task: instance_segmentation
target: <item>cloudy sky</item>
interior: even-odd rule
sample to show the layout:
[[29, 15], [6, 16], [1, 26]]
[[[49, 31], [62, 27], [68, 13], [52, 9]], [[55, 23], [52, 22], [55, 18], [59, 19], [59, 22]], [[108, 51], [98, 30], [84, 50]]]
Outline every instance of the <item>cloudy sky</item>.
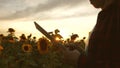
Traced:
[[89, 2], [89, 0], [0, 0], [0, 33], [2, 33], [6, 35], [8, 34], [7, 32], [8, 28], [14, 28], [16, 31], [16, 35], [19, 36], [23, 33], [25, 33], [27, 35], [31, 33], [35, 36], [42, 36], [42, 34], [37, 30], [36, 29], [33, 22], [35, 21], [39, 24], [46, 30], [49, 32], [50, 31], [54, 31], [55, 29], [59, 29], [61, 34], [65, 37], [68, 37], [73, 33], [79, 34], [80, 38], [84, 37], [82, 36], [88, 36], [88, 32], [92, 30], [96, 22], [97, 15], [100, 10], [101, 9], [95, 9]]

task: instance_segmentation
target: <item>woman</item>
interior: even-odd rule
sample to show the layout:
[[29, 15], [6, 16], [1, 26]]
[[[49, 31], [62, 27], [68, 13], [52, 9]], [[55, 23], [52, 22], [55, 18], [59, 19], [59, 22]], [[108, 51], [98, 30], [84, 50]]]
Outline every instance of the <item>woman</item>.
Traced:
[[[88, 50], [87, 59], [87, 64], [85, 64], [86, 67], [84, 68], [120, 68], [120, 40], [119, 41], [120, 37], [120, 0], [90, 0], [91, 4], [96, 8], [100, 8], [102, 9], [100, 13], [99, 12], [97, 22], [93, 31], [89, 40]], [[82, 68], [83, 67], [80, 63], [79, 66], [80, 64], [79, 68]], [[81, 61], [80, 59], [79, 61]]]

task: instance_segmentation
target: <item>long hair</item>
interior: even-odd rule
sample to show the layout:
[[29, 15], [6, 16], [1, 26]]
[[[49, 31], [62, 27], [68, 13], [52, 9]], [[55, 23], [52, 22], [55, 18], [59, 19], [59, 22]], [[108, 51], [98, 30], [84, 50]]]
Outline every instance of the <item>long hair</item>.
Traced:
[[108, 7], [113, 3], [116, 1], [114, 0], [105, 0], [104, 7], [103, 5], [102, 9], [106, 9]]
[[106, 9], [108, 7], [117, 0], [90, 0], [91, 4], [96, 8]]

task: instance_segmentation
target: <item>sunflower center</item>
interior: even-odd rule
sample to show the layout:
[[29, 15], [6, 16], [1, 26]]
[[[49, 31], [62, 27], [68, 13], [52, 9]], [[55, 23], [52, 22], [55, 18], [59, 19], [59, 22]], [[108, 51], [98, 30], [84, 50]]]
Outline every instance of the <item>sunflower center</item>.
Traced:
[[24, 46], [24, 50], [27, 51], [29, 50], [28, 46]]

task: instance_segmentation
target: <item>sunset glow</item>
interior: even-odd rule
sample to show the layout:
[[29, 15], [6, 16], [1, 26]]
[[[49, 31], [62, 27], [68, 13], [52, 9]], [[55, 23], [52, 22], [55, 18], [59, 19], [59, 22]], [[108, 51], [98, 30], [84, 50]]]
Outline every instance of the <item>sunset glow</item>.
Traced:
[[[28, 1], [29, 0], [21, 1], [17, 1], [19, 0], [13, 1], [11, 0], [11, 2], [7, 1], [0, 2], [0, 5], [2, 5], [4, 6], [0, 6], [1, 7], [0, 12], [0, 14], [4, 14], [1, 16], [0, 17], [0, 34], [8, 35], [7, 29], [8, 31], [8, 28], [13, 28], [17, 31], [15, 33], [17, 37], [24, 33], [24, 34], [29, 35], [30, 33], [34, 36], [40, 37], [43, 36], [35, 27], [34, 23], [33, 22], [35, 21], [40, 25], [47, 31], [50, 32], [56, 30], [54, 29], [59, 29], [60, 31], [60, 33], [64, 38], [65, 39], [70, 37], [72, 33], [77, 34], [78, 34], [80, 39], [81, 39], [85, 36], [86, 37], [88, 37], [89, 32], [92, 30], [96, 22], [97, 14], [99, 11], [100, 10], [96, 10], [89, 2], [90, 1], [86, 1], [74, 0], [75, 1], [69, 0], [72, 1], [67, 3], [69, 4], [66, 4], [67, 0], [61, 0], [59, 3], [59, 0], [50, 0], [52, 1], [44, 0], [35, 0], [35, 1], [35, 3], [33, 3], [34, 0]], [[9, 6], [5, 6], [3, 4], [9, 5]], [[11, 9], [10, 11], [7, 9]], [[12, 7], [9, 7], [10, 5]], [[5, 10], [7, 11], [2, 11]], [[14, 3], [16, 4], [13, 4]], [[78, 4], [75, 4], [76, 3]]]

